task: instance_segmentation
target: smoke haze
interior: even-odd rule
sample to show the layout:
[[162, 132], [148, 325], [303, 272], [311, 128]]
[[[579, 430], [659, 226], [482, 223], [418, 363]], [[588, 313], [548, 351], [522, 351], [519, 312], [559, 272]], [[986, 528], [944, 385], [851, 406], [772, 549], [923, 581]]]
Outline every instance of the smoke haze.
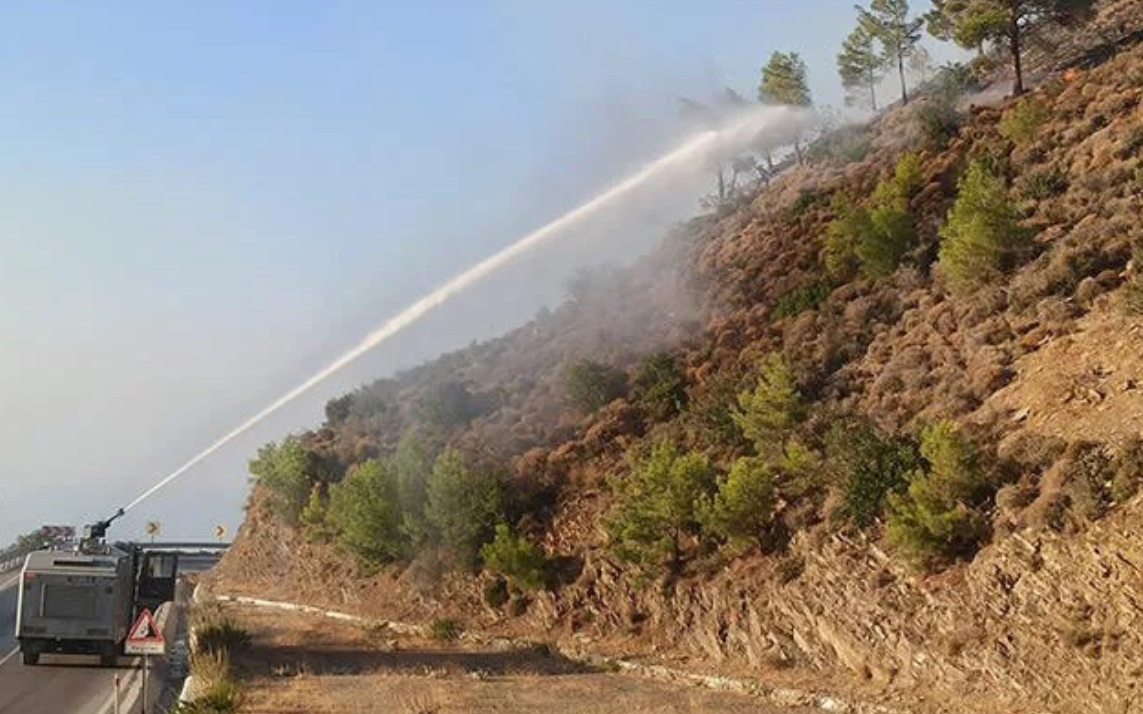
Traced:
[[[568, 13], [507, 1], [494, 7], [371, 4], [338, 0], [307, 6], [251, 3], [161, 7], [130, 1], [110, 8], [78, 7], [63, 16], [37, 4], [0, 9], [8, 110], [0, 119], [0, 137], [7, 147], [0, 172], [0, 427], [0, 542], [45, 523], [91, 521], [131, 502], [172, 469], [318, 371], [376, 326], [443, 282], [643, 167], [693, 134], [677, 117], [679, 95], [707, 101], [730, 83], [750, 98], [765, 52], [759, 48], [758, 20], [738, 7], [712, 8], [673, 26], [657, 7], [583, 6], [579, 25], [605, 28], [579, 40], [563, 34]], [[205, 537], [216, 523], [236, 527], [247, 487], [245, 464], [259, 444], [319, 423], [327, 399], [457, 347], [504, 332], [564, 298], [566, 280], [581, 266], [629, 262], [660, 240], [715, 185], [708, 166], [697, 160], [528, 253], [357, 360], [210, 457], [116, 526], [119, 537], [138, 537], [146, 520], [160, 520], [166, 537]]]
[[[145, 490], [124, 508], [128, 513], [232, 441], [359, 359], [443, 305], [549, 241], [572, 235], [583, 225], [629, 198], [644, 205], [665, 202], [663, 192], [677, 182], [699, 174], [714, 161], [743, 152], [770, 151], [780, 147], [801, 128], [808, 126], [809, 114], [789, 107], [756, 107], [733, 113], [724, 125], [698, 135], [581, 205], [517, 240], [504, 249], [481, 261], [419, 299], [390, 319], [348, 351], [205, 448], [184, 464]], [[639, 246], [628, 244], [621, 247], [627, 259], [639, 253]]]

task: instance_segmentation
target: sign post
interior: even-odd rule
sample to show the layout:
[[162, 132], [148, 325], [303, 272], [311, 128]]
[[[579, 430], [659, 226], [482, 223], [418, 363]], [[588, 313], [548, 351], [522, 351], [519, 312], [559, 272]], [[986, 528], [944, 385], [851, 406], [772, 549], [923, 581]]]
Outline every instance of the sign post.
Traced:
[[141, 693], [141, 711], [146, 714], [148, 708], [147, 703], [147, 681], [149, 665], [149, 657], [154, 654], [162, 656], [165, 652], [165, 641], [150, 611], [144, 608], [132, 626], [124, 645], [125, 655], [143, 655], [143, 663]]

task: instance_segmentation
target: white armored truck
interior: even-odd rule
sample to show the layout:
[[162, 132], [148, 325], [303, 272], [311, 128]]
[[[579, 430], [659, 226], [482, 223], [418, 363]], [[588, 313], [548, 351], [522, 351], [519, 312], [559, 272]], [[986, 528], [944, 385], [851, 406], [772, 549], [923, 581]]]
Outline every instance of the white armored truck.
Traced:
[[113, 666], [123, 649], [123, 643], [136, 616], [143, 608], [154, 609], [173, 598], [177, 569], [178, 554], [147, 551], [137, 544], [105, 542], [106, 531], [111, 522], [123, 514], [120, 510], [115, 516], [87, 528], [84, 539], [73, 550], [41, 550], [28, 555], [22, 571], [19, 589], [16, 632], [24, 665], [36, 665], [43, 653], [98, 655], [103, 666]]

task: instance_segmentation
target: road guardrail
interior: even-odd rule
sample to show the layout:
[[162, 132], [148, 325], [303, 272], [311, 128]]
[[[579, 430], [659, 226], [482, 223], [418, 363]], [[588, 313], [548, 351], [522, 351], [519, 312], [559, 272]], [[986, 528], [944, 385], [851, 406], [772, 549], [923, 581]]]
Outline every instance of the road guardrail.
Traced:
[[27, 555], [41, 548], [41, 543], [34, 546], [13, 546], [0, 552], [0, 573], [5, 573], [18, 568], [22, 566]]

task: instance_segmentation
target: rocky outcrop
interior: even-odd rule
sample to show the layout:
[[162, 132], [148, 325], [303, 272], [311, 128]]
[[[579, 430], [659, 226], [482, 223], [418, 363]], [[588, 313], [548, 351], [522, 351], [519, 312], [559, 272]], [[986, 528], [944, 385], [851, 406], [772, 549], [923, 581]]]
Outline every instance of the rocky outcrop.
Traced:
[[532, 615], [544, 629], [569, 629], [594, 639], [645, 637], [655, 649], [685, 652], [696, 658], [765, 667], [801, 666], [827, 673], [845, 672], [884, 689], [942, 693], [960, 702], [993, 701], [1013, 712], [1022, 710], [1096, 714], [1143, 711], [1143, 528], [1143, 502], [1137, 501], [1078, 537], [1048, 532], [1016, 533], [989, 547], [971, 563], [936, 577], [922, 578], [904, 571], [875, 547], [836, 536], [819, 544], [802, 537], [791, 549], [802, 571], [763, 562], [735, 566], [708, 580], [679, 582], [669, 593], [633, 581], [607, 560], [590, 560], [576, 585], [537, 603]]

